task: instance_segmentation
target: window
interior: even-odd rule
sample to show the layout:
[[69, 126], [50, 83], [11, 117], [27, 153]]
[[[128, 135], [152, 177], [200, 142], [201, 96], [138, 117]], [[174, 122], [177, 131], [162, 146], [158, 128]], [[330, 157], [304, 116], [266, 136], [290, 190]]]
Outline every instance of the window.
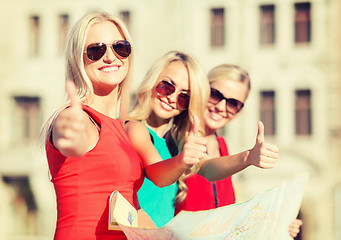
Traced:
[[120, 17], [129, 31], [130, 28], [130, 12], [128, 11], [121, 11], [120, 13]]
[[224, 9], [222, 8], [213, 8], [215, 9], [211, 9], [211, 47], [222, 47], [224, 46], [225, 36], [225, 26], [224, 21], [225, 23], [224, 17], [225, 19], [224, 13]]
[[334, 223], [335, 235], [335, 239], [341, 239], [341, 230], [339, 226], [341, 226], [341, 186], [340, 184], [336, 184], [334, 192]]
[[297, 90], [296, 93], [296, 102], [295, 106], [296, 110], [295, 119], [296, 117], [296, 135], [309, 135], [312, 133], [311, 112], [311, 91], [309, 90]]
[[30, 56], [38, 56], [39, 54], [40, 36], [40, 21], [39, 16], [31, 16], [30, 19], [30, 34], [29, 38], [30, 44]]
[[260, 108], [261, 120], [264, 124], [265, 129], [264, 130], [264, 134], [267, 135], [275, 135], [275, 92], [273, 91], [262, 91], [260, 94]]
[[13, 190], [11, 195], [12, 209], [12, 219], [13, 217], [12, 225], [9, 229], [14, 232], [10, 233], [17, 236], [33, 235], [37, 233], [38, 228], [37, 205], [32, 191], [30, 186], [28, 176], [3, 176], [2, 179], [4, 183], [8, 185], [9, 189]]
[[273, 44], [275, 41], [275, 21], [274, 17], [275, 11], [275, 6], [273, 5], [264, 5], [260, 6], [260, 42], [262, 45], [266, 45]]
[[19, 141], [23, 141], [34, 140], [38, 139], [40, 128], [40, 99], [37, 97], [15, 96], [17, 97], [14, 97], [16, 106], [16, 114], [17, 124], [15, 129], [18, 142]]
[[311, 4], [307, 2], [305, 3], [296, 3], [295, 6], [295, 42], [298, 43], [306, 43], [311, 41], [311, 12], [310, 14]]
[[59, 42], [58, 50], [60, 54], [63, 54], [66, 46], [67, 38], [69, 27], [69, 16], [66, 14], [61, 14], [59, 17], [59, 34], [58, 32]]

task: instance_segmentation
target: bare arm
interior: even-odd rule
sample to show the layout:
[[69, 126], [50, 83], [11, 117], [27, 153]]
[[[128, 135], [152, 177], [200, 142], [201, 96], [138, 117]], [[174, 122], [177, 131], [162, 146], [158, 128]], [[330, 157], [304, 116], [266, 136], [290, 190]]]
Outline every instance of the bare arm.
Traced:
[[262, 122], [258, 122], [258, 132], [255, 144], [253, 148], [234, 155], [215, 158], [210, 159], [200, 162], [200, 169], [198, 174], [204, 177], [210, 181], [215, 181], [224, 179], [242, 170], [251, 165], [261, 168], [268, 169], [273, 168], [274, 165], [279, 155], [278, 152], [278, 147], [264, 141], [264, 126]]
[[188, 136], [188, 138], [184, 146], [184, 150], [178, 155], [170, 159], [162, 160], [150, 139], [149, 133], [146, 127], [141, 123], [136, 121], [132, 121], [127, 123], [125, 128], [128, 136], [132, 144], [142, 159], [144, 165], [146, 176], [156, 185], [161, 187], [167, 186], [177, 181], [180, 176], [189, 168], [194, 164], [197, 164], [201, 158], [205, 155], [206, 149], [206, 140], [201, 137], [195, 136], [194, 132]]

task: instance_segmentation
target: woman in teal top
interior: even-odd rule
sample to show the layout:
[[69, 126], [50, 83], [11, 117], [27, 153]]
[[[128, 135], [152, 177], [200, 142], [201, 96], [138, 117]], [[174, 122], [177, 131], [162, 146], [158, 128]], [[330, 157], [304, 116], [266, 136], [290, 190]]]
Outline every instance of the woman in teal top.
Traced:
[[[141, 208], [151, 217], [157, 227], [162, 227], [171, 220], [174, 216], [174, 200], [178, 190], [177, 182], [173, 184], [163, 188], [159, 188], [152, 182], [149, 179], [145, 178], [142, 186], [138, 192], [138, 197]], [[147, 127], [151, 137], [152, 142], [153, 142], [156, 149], [160, 155], [163, 160], [167, 159], [172, 157], [169, 151], [164, 138], [160, 138], [154, 131]]]
[[[206, 152], [206, 140], [198, 135], [203, 136], [203, 123], [194, 122], [193, 116], [197, 115], [199, 119], [204, 119], [202, 117], [209, 93], [209, 84], [205, 73], [194, 58], [184, 53], [176, 51], [173, 51], [166, 54], [156, 61], [147, 73], [144, 79], [137, 90], [136, 94], [138, 103], [127, 117], [129, 121], [126, 131], [131, 142], [136, 148], [137, 152], [143, 157], [147, 157], [158, 152], [160, 156], [160, 160], [157, 164], [161, 164], [167, 161], [161, 161], [172, 157], [162, 136], [170, 129], [179, 146], [179, 156], [190, 154], [185, 159], [194, 164], [198, 163], [198, 159], [202, 159]], [[138, 197], [141, 208], [149, 215], [157, 227], [162, 227], [174, 217], [174, 200], [178, 190], [176, 181], [170, 186], [159, 188], [145, 178], [144, 184], [138, 193]], [[195, 160], [192, 155], [194, 149], [199, 149], [200, 155]], [[195, 143], [200, 143], [198, 148], [188, 143], [195, 138]], [[165, 177], [166, 173], [159, 173], [159, 177]]]

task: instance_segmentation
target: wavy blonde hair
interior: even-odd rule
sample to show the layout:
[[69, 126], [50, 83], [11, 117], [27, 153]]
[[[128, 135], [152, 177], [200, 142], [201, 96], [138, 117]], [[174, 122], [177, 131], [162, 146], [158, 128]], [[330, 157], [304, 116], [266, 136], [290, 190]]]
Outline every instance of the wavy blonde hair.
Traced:
[[[243, 83], [247, 85], [248, 89], [248, 91], [246, 97], [248, 96], [251, 89], [251, 85], [250, 78], [248, 72], [244, 69], [238, 66], [230, 64], [222, 64], [213, 68], [208, 74], [208, 80], [210, 84], [214, 82], [219, 80], [234, 81], [238, 81]], [[182, 176], [178, 181], [178, 190], [179, 188], [177, 195], [175, 199], [175, 204], [179, 203], [185, 200], [188, 190], [187, 186], [185, 182], [185, 179], [193, 173], [195, 173], [199, 170], [197, 165], [191, 169], [191, 171], [184, 174]]]
[[184, 110], [172, 119], [171, 134], [175, 141], [178, 147], [178, 151], [181, 151], [185, 140], [193, 124], [193, 116], [196, 115], [200, 118], [200, 125], [199, 134], [204, 135], [204, 117], [203, 119], [204, 108], [208, 99], [209, 93], [209, 86], [206, 74], [204, 72], [201, 67], [195, 59], [186, 53], [178, 51], [170, 51], [157, 60], [151, 67], [138, 88], [136, 93], [137, 101], [136, 105], [127, 117], [129, 119], [144, 120], [148, 118], [152, 111], [151, 98], [154, 87], [162, 71], [172, 62], [178, 61], [184, 64], [188, 72], [190, 85], [190, 100], [188, 109]]
[[[66, 49], [66, 80], [70, 80], [74, 82], [77, 90], [77, 97], [80, 102], [90, 101], [94, 93], [94, 90], [91, 82], [85, 71], [84, 64], [84, 57], [85, 41], [88, 31], [94, 25], [103, 22], [108, 21], [113, 23], [121, 34], [123, 39], [128, 41], [132, 44], [130, 35], [122, 21], [114, 16], [106, 12], [97, 11], [95, 12], [91, 12], [85, 15], [77, 21], [69, 35], [68, 42]], [[118, 100], [120, 104], [118, 117], [123, 123], [125, 120], [130, 98], [130, 88], [132, 80], [132, 75], [134, 60], [134, 52], [132, 47], [132, 51], [128, 58], [129, 60], [129, 67], [127, 75], [118, 87]], [[62, 106], [51, 116], [45, 124], [43, 131], [45, 131], [45, 140], [50, 136], [51, 130], [51, 125], [54, 119], [65, 106]]]

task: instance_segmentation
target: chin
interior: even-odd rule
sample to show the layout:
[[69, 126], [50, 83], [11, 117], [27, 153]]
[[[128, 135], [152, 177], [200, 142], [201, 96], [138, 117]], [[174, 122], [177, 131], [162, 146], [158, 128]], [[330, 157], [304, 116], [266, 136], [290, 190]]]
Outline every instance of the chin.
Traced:
[[207, 123], [207, 125], [210, 129], [214, 129], [215, 130], [221, 128], [222, 125], [223, 127], [223, 125], [215, 120], [210, 119]]
[[230, 119], [228, 119], [224, 118], [224, 119], [217, 120], [213, 120], [213, 118], [211, 121], [212, 129], [218, 129], [226, 126], [230, 121]]

